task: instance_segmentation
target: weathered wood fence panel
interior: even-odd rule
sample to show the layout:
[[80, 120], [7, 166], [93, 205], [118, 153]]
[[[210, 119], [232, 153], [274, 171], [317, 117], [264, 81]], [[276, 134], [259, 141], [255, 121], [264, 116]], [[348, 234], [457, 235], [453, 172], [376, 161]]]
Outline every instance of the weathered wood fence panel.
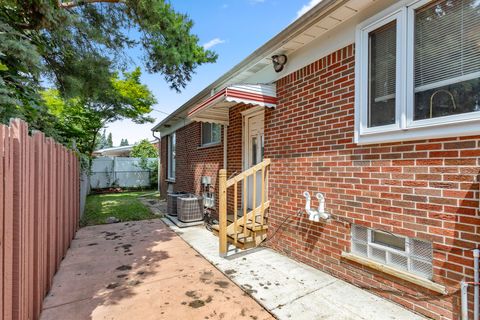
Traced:
[[80, 199], [79, 190], [79, 163], [75, 154], [38, 131], [29, 136], [27, 123], [14, 119], [9, 126], [0, 125], [0, 319], [38, 319], [44, 297], [50, 288], [53, 277], [77, 230], [80, 215], [79, 206]]

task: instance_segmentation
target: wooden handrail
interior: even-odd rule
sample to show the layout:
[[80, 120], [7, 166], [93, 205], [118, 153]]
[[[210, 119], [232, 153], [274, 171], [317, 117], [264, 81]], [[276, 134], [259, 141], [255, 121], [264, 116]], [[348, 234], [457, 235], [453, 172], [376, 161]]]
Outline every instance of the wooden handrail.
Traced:
[[[247, 224], [248, 220], [252, 221], [252, 225], [255, 225], [257, 216], [261, 216], [260, 224], [264, 225], [264, 214], [266, 209], [269, 208], [270, 202], [266, 199], [265, 190], [267, 185], [265, 181], [268, 177], [268, 172], [267, 168], [271, 163], [271, 159], [264, 159], [263, 161], [237, 175], [232, 178], [227, 180], [227, 173], [225, 169], [220, 170], [219, 175], [219, 237], [220, 243], [219, 248], [220, 256], [225, 256], [227, 252], [227, 242], [228, 232], [233, 233], [233, 241], [236, 246], [238, 242], [238, 221], [243, 225], [242, 231], [244, 236], [247, 234]], [[257, 207], [256, 190], [256, 181], [252, 184], [253, 190], [252, 198], [254, 209], [247, 211], [248, 198], [247, 193], [248, 185], [246, 177], [253, 175], [255, 179], [257, 171], [261, 171], [261, 203]], [[234, 185], [234, 205], [233, 222], [227, 229], [227, 189]], [[238, 183], [243, 181], [243, 190], [244, 194], [243, 201], [243, 217], [238, 220], [237, 211], [238, 207], [237, 201]]]
[[226, 180], [227, 174], [226, 169], [221, 169], [219, 173], [219, 251], [221, 256], [225, 256], [227, 252], [227, 193]]
[[230, 179], [226, 182], [226, 186], [227, 188], [231, 186], [235, 183], [241, 181], [247, 177], [253, 174], [257, 171], [261, 170], [269, 165], [270, 165], [271, 161], [270, 159], [264, 159], [263, 161], [237, 175]]

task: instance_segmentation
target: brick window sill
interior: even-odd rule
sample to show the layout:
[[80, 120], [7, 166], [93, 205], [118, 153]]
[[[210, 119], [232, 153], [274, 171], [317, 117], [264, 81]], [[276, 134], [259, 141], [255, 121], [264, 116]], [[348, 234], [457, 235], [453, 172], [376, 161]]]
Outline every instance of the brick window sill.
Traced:
[[441, 294], [446, 294], [447, 292], [445, 286], [439, 284], [404, 271], [385, 265], [363, 257], [350, 253], [342, 252], [342, 258], [347, 260], [352, 261], [370, 268], [387, 274], [401, 279], [412, 283], [419, 286]]

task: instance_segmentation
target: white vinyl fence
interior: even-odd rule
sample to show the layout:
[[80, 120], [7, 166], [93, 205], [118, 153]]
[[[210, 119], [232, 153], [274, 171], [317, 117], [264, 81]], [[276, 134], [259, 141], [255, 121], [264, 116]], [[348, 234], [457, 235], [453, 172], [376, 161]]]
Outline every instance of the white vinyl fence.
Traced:
[[[140, 158], [120, 157], [101, 157], [93, 159], [90, 180], [90, 185], [92, 189], [96, 189], [114, 187], [146, 187], [150, 186], [150, 176], [151, 172], [142, 168], [140, 164], [141, 160]], [[150, 158], [146, 161], [153, 162], [158, 161], [158, 158]]]

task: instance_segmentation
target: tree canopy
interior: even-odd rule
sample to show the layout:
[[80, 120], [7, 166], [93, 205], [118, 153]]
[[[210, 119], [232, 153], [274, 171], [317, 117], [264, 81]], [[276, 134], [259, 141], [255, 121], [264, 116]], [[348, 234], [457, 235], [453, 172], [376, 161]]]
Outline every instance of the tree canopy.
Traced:
[[120, 144], [120, 146], [128, 146], [129, 144], [128, 139], [123, 139], [122, 137]]
[[147, 114], [152, 111], [151, 106], [157, 102], [152, 94], [145, 85], [140, 83], [140, 71], [138, 68], [132, 72], [125, 72], [122, 77], [115, 73], [110, 80], [112, 86], [110, 90], [104, 92], [105, 97], [99, 101], [76, 98], [62, 98], [59, 91], [51, 89], [41, 92], [49, 114], [54, 115], [57, 119], [55, 130], [63, 138], [63, 142], [71, 143], [74, 139], [78, 149], [83, 153], [90, 156], [96, 148], [104, 148], [110, 145], [109, 139], [104, 132], [102, 140], [101, 130], [109, 124], [118, 120], [129, 119], [137, 123], [144, 123], [153, 121]]
[[130, 155], [131, 157], [144, 158], [142, 159], [150, 158], [154, 158], [158, 157], [158, 151], [156, 147], [146, 139], [143, 139], [138, 143], [133, 146]]
[[[199, 45], [199, 39], [191, 31], [193, 23], [189, 16], [176, 12], [166, 0], [26, 0], [0, 0], [0, 121], [6, 123], [10, 117], [20, 117], [28, 121], [31, 127], [68, 140], [72, 137], [83, 140], [82, 129], [90, 138], [96, 130], [95, 136], [107, 123], [128, 117], [138, 124], [152, 120], [146, 116], [155, 100], [152, 94], [140, 82], [140, 68], [132, 69], [137, 61], [128, 56], [129, 49], [136, 47], [141, 49], [143, 66], [148, 72], [161, 74], [172, 89], [179, 91], [186, 86], [198, 66], [216, 61], [217, 55]], [[90, 119], [91, 123], [75, 122], [80, 119]], [[92, 151], [92, 144], [87, 149]]]

